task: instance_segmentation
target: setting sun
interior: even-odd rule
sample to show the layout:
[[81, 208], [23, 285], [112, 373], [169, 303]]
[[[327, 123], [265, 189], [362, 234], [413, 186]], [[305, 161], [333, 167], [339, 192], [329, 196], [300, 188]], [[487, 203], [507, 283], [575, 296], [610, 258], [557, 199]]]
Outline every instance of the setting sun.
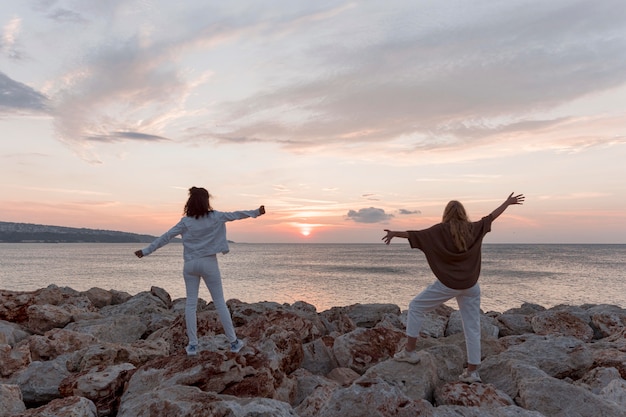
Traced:
[[318, 224], [304, 223], [295, 222], [290, 224], [297, 230], [300, 235], [304, 237], [308, 237], [313, 233], [314, 229], [323, 226], [322, 224]]

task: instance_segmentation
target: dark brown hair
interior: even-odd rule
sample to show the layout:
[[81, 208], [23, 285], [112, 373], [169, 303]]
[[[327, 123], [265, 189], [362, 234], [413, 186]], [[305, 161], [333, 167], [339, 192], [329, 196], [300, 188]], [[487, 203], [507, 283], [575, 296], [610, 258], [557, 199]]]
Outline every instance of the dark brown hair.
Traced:
[[197, 187], [191, 187], [189, 190], [189, 197], [185, 205], [184, 210], [184, 214], [189, 217], [194, 217], [197, 219], [207, 214], [214, 210], [211, 206], [209, 201], [210, 195], [206, 189]]

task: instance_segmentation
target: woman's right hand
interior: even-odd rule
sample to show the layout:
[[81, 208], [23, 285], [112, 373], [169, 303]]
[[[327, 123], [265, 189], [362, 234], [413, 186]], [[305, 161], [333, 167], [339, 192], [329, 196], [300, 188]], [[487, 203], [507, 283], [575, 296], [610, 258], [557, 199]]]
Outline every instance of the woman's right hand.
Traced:
[[259, 207], [259, 211], [260, 215], [266, 214], [265, 213], [265, 209], [264, 205], [262, 205]]

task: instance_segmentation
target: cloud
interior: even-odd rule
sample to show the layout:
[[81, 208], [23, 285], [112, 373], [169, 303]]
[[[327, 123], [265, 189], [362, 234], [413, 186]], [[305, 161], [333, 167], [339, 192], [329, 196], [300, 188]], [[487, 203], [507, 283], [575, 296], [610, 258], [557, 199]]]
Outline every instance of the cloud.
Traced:
[[[532, 113], [538, 109], [550, 109], [572, 100], [622, 85], [626, 82], [626, 62], [622, 52], [626, 47], [624, 13], [615, 13], [618, 2], [610, 1], [597, 8], [585, 2], [559, 2], [531, 7], [528, 2], [507, 3], [481, 10], [438, 11], [433, 5], [424, 4], [423, 16], [439, 12], [439, 20], [430, 25], [414, 25], [415, 30], [405, 29], [400, 36], [379, 36], [374, 28], [367, 38], [347, 21], [328, 38], [328, 44], [317, 43], [301, 49], [309, 57], [294, 56], [287, 65], [306, 65], [308, 76], [227, 104], [224, 118], [232, 129], [230, 135], [238, 138], [247, 137], [279, 143], [290, 149], [328, 150], [343, 149], [358, 154], [357, 143], [381, 143], [403, 138], [403, 151], [415, 152], [466, 148], [511, 137], [511, 133], [544, 128], [561, 120], [534, 120]], [[411, 11], [401, 7], [378, 18], [365, 14], [368, 8], [364, 6], [345, 16], [352, 19], [360, 10], [360, 17], [383, 34], [409, 23]], [[351, 35], [355, 42], [335, 42]], [[451, 24], [446, 22], [445, 13], [450, 13]]]
[[348, 218], [353, 220], [359, 223], [376, 223], [385, 222], [389, 220], [395, 216], [385, 213], [384, 209], [370, 207], [368, 208], [362, 208], [357, 211], [353, 210], [349, 210], [347, 214]]
[[[86, 41], [78, 46], [76, 55], [65, 61], [65, 72], [51, 77], [44, 92], [51, 100], [57, 136], [62, 141], [89, 154], [93, 140], [107, 143], [175, 137], [185, 143], [244, 145], [251, 143], [274, 143], [293, 153], [326, 153], [350, 158], [401, 157], [405, 162], [427, 153], [456, 153], [456, 158], [490, 157], [482, 148], [520, 143], [534, 132], [533, 143], [536, 147], [566, 146], [573, 136], [554, 138], [550, 131], [571, 119], [571, 114], [537, 117], [535, 113], [549, 110], [626, 84], [625, 36], [626, 20], [619, 0], [607, 0], [599, 3], [531, 0], [450, 7], [438, 2], [420, 2], [419, 7], [403, 0], [380, 3], [284, 3], [273, 11], [257, 5], [191, 3], [183, 9], [158, 1], [131, 3], [118, 0], [109, 2], [67, 3], [48, 1], [36, 3], [49, 24], [47, 33], [61, 43], [78, 28]], [[14, 19], [5, 28], [1, 51], [15, 50], [16, 36], [23, 22]], [[73, 23], [58, 31], [58, 22]], [[118, 133], [133, 132], [146, 138]], [[598, 136], [596, 143], [607, 140]]]
[[181, 108], [181, 103], [189, 92], [190, 87], [181, 77], [177, 70], [167, 61], [170, 51], [166, 48], [154, 48], [143, 46], [138, 38], [134, 38], [120, 44], [100, 48], [87, 58], [85, 65], [67, 74], [54, 93], [54, 107], [52, 112], [55, 118], [56, 132], [60, 140], [80, 150], [88, 141], [97, 141], [109, 143], [131, 140], [165, 141], [167, 126], [185, 113]]
[[2, 36], [0, 39], [0, 53], [1, 53], [12, 59], [18, 60], [22, 58], [22, 53], [18, 48], [18, 44], [17, 39], [20, 31], [21, 25], [21, 19], [15, 17], [10, 20], [4, 27], [2, 32]]
[[26, 85], [11, 79], [5, 74], [0, 71], [0, 112], [7, 111], [13, 111], [42, 112], [47, 109], [48, 101], [47, 97]]
[[163, 137], [155, 135], [151, 135], [137, 132], [113, 132], [108, 135], [103, 135], [93, 136], [86, 139], [92, 141], [110, 143], [124, 141], [129, 140], [144, 141], [153, 142], [170, 141], [170, 139]]
[[404, 215], [421, 214], [421, 211], [419, 210], [414, 210], [400, 209], [398, 210], [399, 214]]
[[379, 201], [381, 200], [376, 194], [372, 193], [365, 193], [367, 194], [363, 194], [362, 197], [370, 201]]
[[61, 8], [57, 8], [50, 11], [47, 16], [49, 18], [60, 23], [88, 23], [87, 19], [79, 13], [75, 11]]

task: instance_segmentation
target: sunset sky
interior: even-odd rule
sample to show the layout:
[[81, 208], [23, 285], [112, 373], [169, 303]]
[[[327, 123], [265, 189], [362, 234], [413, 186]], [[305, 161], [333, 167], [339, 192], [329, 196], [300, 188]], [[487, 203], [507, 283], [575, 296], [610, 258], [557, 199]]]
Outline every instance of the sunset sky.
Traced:
[[447, 200], [462, 200], [474, 221], [489, 213], [512, 192], [526, 194], [526, 204], [509, 208], [495, 224], [486, 243], [626, 243], [626, 9], [622, 0], [398, 1], [339, 1], [3, 0], [0, 10], [0, 221], [83, 227], [159, 235], [178, 221], [190, 186], [204, 186], [211, 192], [214, 209], [229, 211], [267, 206], [267, 216], [228, 224], [229, 239], [244, 242], [380, 242], [385, 228], [401, 230], [425, 228], [439, 221]]

